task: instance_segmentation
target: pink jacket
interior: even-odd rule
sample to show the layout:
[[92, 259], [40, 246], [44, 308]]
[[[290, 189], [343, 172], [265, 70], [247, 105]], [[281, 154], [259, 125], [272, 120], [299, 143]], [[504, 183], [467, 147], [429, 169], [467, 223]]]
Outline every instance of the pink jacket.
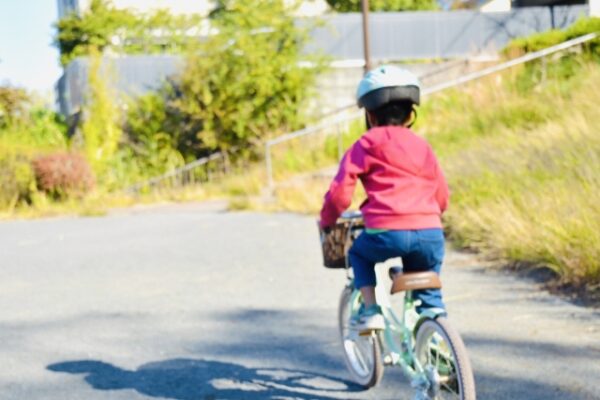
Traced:
[[446, 180], [435, 156], [429, 144], [407, 128], [395, 126], [386, 126], [369, 129], [346, 153], [340, 164], [339, 170], [325, 196], [320, 223], [322, 227], [332, 226], [343, 211], [349, 207], [357, 180], [361, 180], [367, 194], [367, 200], [360, 206], [367, 228], [409, 230], [441, 227], [441, 215], [448, 206], [449, 191]]

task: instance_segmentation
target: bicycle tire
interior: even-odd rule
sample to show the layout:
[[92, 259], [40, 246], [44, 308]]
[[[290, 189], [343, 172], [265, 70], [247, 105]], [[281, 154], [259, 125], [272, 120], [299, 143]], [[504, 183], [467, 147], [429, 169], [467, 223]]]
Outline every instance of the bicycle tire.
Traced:
[[345, 363], [354, 381], [355, 382], [367, 389], [377, 385], [380, 381], [383, 375], [384, 368], [380, 341], [378, 335], [374, 334], [365, 337], [356, 335], [356, 340], [351, 337], [349, 328], [351, 313], [353, 306], [351, 303], [354, 289], [350, 286], [346, 286], [342, 292], [338, 310], [338, 323]]
[[[415, 343], [415, 355], [424, 368], [431, 370], [435, 369], [434, 375], [440, 381], [433, 383], [427, 391], [426, 398], [432, 400], [456, 399], [465, 400], [476, 400], [476, 393], [474, 376], [465, 345], [459, 333], [451, 326], [445, 317], [425, 320], [417, 329]], [[441, 383], [440, 365], [432, 365], [431, 357], [435, 353], [438, 364], [442, 354], [441, 343], [432, 343], [430, 339], [437, 333], [446, 343], [454, 360], [455, 381], [450, 372], [442, 379], [448, 379], [447, 383]], [[448, 392], [454, 392], [451, 397]], [[449, 364], [445, 368], [450, 368]]]

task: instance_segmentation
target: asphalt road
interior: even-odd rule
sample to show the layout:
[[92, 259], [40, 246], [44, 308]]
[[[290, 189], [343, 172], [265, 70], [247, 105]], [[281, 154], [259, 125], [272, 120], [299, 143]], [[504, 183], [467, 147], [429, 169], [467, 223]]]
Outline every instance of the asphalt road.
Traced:
[[[0, 399], [86, 399], [203, 399], [410, 399], [407, 382], [397, 370], [387, 369], [381, 386], [362, 392], [348, 381], [337, 333], [336, 312], [338, 297], [345, 281], [343, 272], [322, 269], [315, 223], [311, 217], [281, 214], [225, 213], [218, 208], [195, 204], [123, 211], [99, 218], [64, 218], [0, 223]], [[452, 323], [461, 331], [470, 352], [480, 399], [573, 400], [600, 399], [600, 312], [576, 306], [537, 289], [536, 283], [507, 273], [485, 269], [471, 256], [450, 251], [443, 272], [444, 292]]]

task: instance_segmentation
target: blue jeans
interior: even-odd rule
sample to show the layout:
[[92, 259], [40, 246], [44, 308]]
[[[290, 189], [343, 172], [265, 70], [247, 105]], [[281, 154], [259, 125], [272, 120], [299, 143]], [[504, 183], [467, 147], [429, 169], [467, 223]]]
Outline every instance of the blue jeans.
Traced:
[[[357, 289], [367, 286], [376, 286], [375, 264], [392, 258], [401, 257], [404, 272], [433, 271], [439, 274], [442, 264], [445, 250], [444, 243], [444, 235], [442, 229], [435, 228], [433, 229], [409, 230], [392, 230], [379, 233], [371, 233], [363, 232], [355, 241], [349, 252], [349, 260], [354, 272], [354, 284]], [[445, 309], [440, 289], [424, 289], [413, 291], [413, 299], [421, 300], [421, 304], [416, 308], [419, 313], [424, 309], [435, 307]]]

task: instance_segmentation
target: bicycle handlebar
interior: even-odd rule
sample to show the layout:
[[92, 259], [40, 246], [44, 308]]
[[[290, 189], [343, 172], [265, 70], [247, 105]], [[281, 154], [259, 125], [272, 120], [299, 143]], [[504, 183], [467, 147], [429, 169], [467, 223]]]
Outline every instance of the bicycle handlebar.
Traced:
[[350, 220], [362, 218], [362, 212], [359, 210], [350, 210], [352, 211], [347, 211], [343, 213], [342, 214], [340, 217], [341, 219], [345, 219]]

